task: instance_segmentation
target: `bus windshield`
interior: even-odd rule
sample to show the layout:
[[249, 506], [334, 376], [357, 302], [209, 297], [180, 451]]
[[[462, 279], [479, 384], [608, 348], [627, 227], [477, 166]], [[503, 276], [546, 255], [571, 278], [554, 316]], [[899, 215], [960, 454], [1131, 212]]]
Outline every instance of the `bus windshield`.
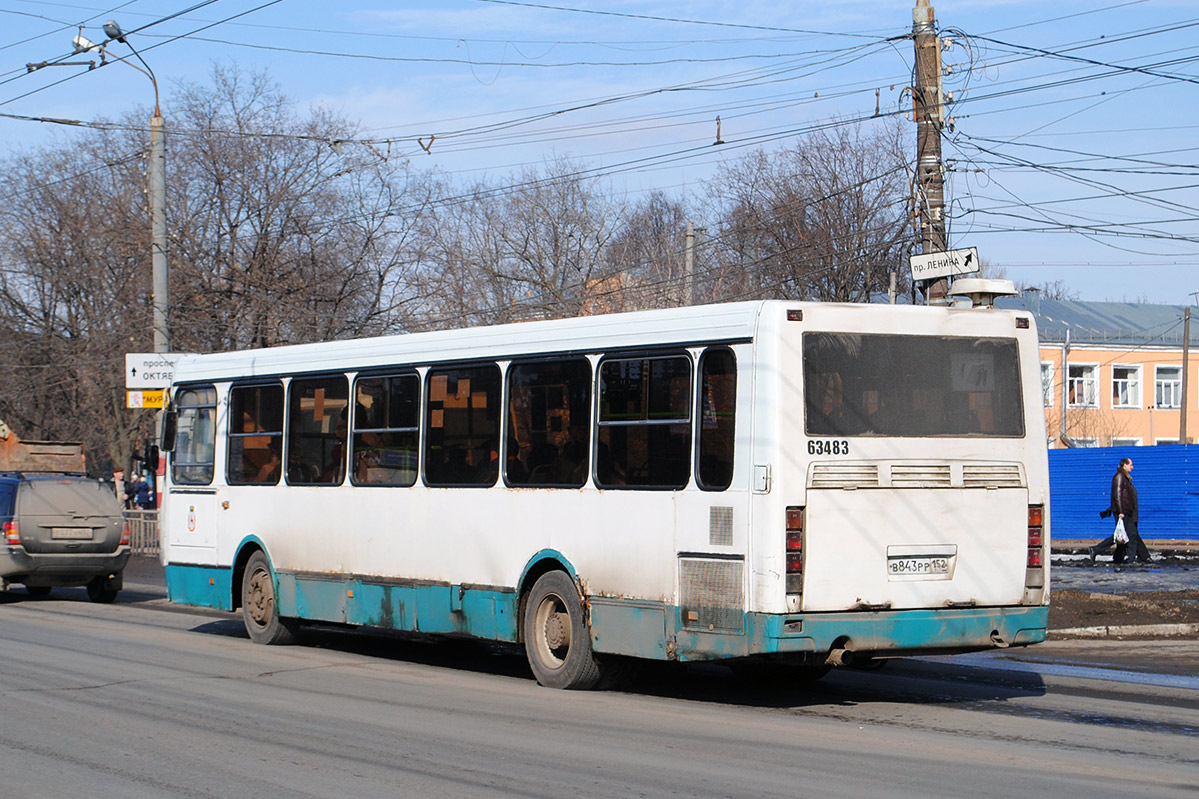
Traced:
[[810, 435], [900, 437], [1022, 437], [1025, 430], [1016, 340], [1008, 339], [833, 333], [805, 333], [803, 339], [806, 432]]

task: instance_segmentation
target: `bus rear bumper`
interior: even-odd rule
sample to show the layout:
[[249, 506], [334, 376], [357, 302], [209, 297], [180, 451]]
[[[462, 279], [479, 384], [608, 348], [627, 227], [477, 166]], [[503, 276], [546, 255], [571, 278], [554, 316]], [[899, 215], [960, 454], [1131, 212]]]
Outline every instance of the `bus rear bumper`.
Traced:
[[1035, 644], [1045, 640], [1048, 620], [1048, 607], [1031, 607], [970, 608], [848, 612], [809, 614], [746, 614], [744, 634], [696, 632], [678, 629], [676, 655], [679, 660], [706, 660], [769, 655], [810, 655], [839, 649], [861, 654], [905, 655], [931, 652], [952, 653]]

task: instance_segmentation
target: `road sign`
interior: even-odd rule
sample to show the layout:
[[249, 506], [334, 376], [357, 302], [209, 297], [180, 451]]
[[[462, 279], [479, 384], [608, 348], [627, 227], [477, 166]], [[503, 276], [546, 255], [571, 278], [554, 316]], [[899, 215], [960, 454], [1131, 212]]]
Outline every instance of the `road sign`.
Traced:
[[980, 267], [977, 248], [964, 249], [909, 256], [913, 281], [927, 280], [974, 273], [979, 271]]
[[127, 389], [165, 389], [171, 385], [175, 364], [182, 353], [125, 353], [125, 384]]
[[160, 409], [164, 407], [165, 390], [159, 389], [155, 390], [127, 390], [127, 408], [133, 409], [140, 408]]

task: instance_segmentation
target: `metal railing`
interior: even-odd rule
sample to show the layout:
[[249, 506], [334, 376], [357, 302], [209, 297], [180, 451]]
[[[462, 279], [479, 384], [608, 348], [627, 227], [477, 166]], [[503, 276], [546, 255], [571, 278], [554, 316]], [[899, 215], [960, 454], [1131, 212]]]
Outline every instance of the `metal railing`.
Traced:
[[131, 552], [135, 555], [159, 555], [159, 548], [158, 510], [124, 510], [124, 516], [129, 525]]

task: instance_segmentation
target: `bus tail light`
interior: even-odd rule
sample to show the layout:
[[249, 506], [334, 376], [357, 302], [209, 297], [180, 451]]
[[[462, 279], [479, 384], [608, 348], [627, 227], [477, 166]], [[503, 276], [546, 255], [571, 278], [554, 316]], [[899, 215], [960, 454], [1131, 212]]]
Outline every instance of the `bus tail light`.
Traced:
[[119, 546], [129, 546], [131, 542], [130, 526], [127, 519], [123, 521], [122, 533], [119, 544]]
[[804, 513], [803, 507], [786, 507], [785, 553], [786, 593], [791, 594], [798, 594], [802, 592]]
[[20, 533], [16, 522], [11, 520], [3, 523], [3, 530], [6, 545], [13, 546], [17, 546], [21, 545]]
[[1043, 506], [1029, 506], [1028, 511], [1027, 557], [1027, 569], [1041, 569], [1044, 564]]

